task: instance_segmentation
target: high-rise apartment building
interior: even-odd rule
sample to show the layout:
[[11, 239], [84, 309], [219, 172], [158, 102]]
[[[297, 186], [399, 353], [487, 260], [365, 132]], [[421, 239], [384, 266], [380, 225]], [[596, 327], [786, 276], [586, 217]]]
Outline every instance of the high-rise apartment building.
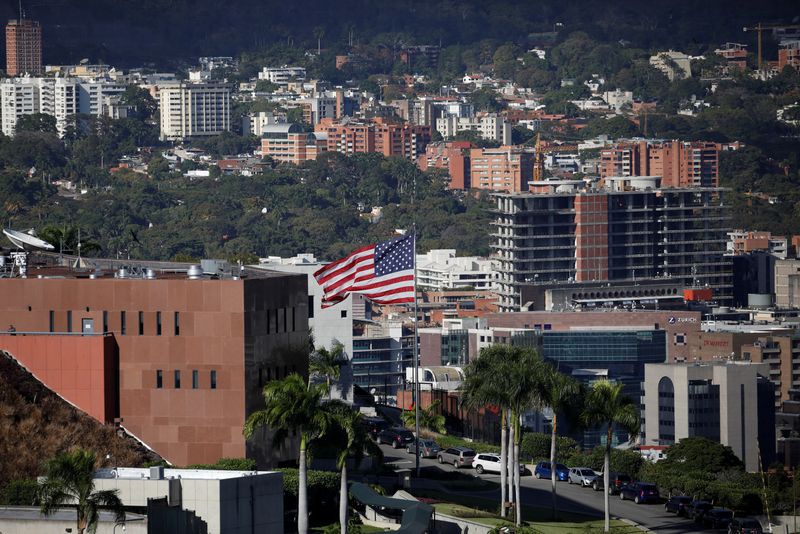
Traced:
[[225, 83], [192, 83], [180, 82], [161, 86], [159, 95], [161, 130], [160, 139], [178, 141], [191, 138], [218, 135], [231, 129], [230, 106], [231, 88]]
[[318, 155], [327, 149], [327, 144], [322, 133], [305, 132], [299, 125], [282, 123], [263, 126], [261, 136], [261, 148], [263, 156], [268, 156], [278, 162], [298, 164], [316, 159]]
[[600, 174], [601, 179], [616, 176], [662, 176], [661, 187], [717, 187], [719, 183], [719, 154], [722, 148], [718, 143], [699, 141], [690, 142], [676, 141], [655, 141], [640, 140], [619, 143], [615, 146], [601, 151]]
[[6, 26], [6, 75], [11, 76], [26, 74], [36, 75], [42, 71], [42, 34], [39, 22], [27, 19], [9, 20]]
[[410, 159], [415, 159], [423, 153], [431, 138], [431, 128], [427, 126], [414, 125], [406, 123], [399, 123], [377, 118], [369, 122], [361, 122], [349, 121], [335, 122], [329, 119], [325, 119], [315, 126], [315, 132], [327, 133], [327, 150], [348, 154], [378, 152], [387, 157], [394, 156]]
[[719, 188], [662, 188], [658, 177], [607, 178], [604, 189], [588, 189], [581, 180], [532, 182], [530, 193], [496, 193], [494, 258], [498, 260], [500, 305], [502, 311], [519, 311], [525, 303], [521, 301], [521, 289], [523, 285], [570, 284], [609, 282], [609, 291], [615, 290], [614, 285], [646, 280], [681, 281], [685, 287], [708, 286], [720, 302], [729, 302], [731, 293], [731, 258], [724, 256], [729, 228], [728, 206], [723, 203], [723, 190]]
[[418, 164], [421, 169], [437, 168], [446, 169], [450, 175], [449, 188], [462, 190], [471, 189], [480, 189], [492, 191], [519, 192], [528, 190], [528, 182], [532, 179], [535, 160], [535, 152], [533, 148], [512, 146], [503, 146], [496, 148], [478, 148], [466, 141], [450, 141], [429, 144], [424, 154], [419, 157]]
[[64, 133], [69, 117], [79, 113], [96, 116], [107, 113], [110, 100], [123, 94], [127, 88], [124, 84], [105, 78], [87, 79], [71, 77], [22, 77], [3, 80], [0, 84], [0, 114], [2, 118], [2, 130], [5, 135], [13, 136], [16, 130], [16, 123], [21, 116], [37, 113], [55, 116], [57, 129], [60, 135]]
[[512, 141], [512, 125], [506, 121], [503, 116], [495, 113], [483, 113], [473, 117], [461, 117], [453, 115], [449, 115], [436, 119], [436, 130], [445, 138], [452, 137], [460, 132], [473, 130], [478, 132], [482, 139], [496, 142], [505, 145], [511, 145]]
[[494, 191], [519, 192], [528, 190], [528, 182], [532, 179], [534, 166], [535, 152], [532, 148], [505, 146], [493, 149], [487, 148], [474, 148], [469, 151], [470, 163], [470, 189], [480, 189]]

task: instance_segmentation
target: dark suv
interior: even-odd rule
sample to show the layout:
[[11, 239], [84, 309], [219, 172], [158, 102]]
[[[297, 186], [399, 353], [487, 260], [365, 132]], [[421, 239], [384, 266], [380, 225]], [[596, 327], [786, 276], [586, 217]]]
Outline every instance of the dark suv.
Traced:
[[701, 523], [704, 514], [713, 508], [713, 506], [710, 502], [703, 500], [695, 500], [685, 506], [686, 513], [686, 517], [693, 520], [698, 523]]
[[[633, 480], [629, 475], [622, 473], [610, 472], [609, 485], [609, 495], [617, 495], [622, 487], [632, 482]], [[602, 491], [605, 483], [603, 473], [598, 473], [597, 479], [591, 484], [594, 491]]]
[[393, 428], [385, 429], [379, 432], [377, 440], [379, 444], [390, 444], [394, 449], [405, 447], [410, 444], [413, 443], [414, 439], [413, 433], [406, 429], [399, 427], [395, 427]]
[[628, 484], [622, 487], [620, 491], [620, 496], [621, 500], [631, 499], [637, 504], [648, 502], [655, 502], [661, 499], [657, 488], [655, 485], [650, 483], [636, 482], [637, 483]]
[[476, 453], [474, 450], [464, 447], [454, 447], [443, 450], [438, 453], [437, 457], [440, 464], [446, 463], [453, 464], [455, 468], [466, 467], [470, 467], [472, 464]]

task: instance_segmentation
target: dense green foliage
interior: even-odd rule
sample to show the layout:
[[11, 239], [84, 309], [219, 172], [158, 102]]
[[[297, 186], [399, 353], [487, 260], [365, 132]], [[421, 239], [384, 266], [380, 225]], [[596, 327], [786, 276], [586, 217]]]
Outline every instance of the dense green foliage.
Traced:
[[[107, 188], [94, 190], [76, 200], [56, 195], [53, 188], [25, 178], [19, 171], [0, 172], [0, 221], [18, 227], [60, 225], [68, 221], [84, 230], [83, 239], [97, 243], [105, 256], [124, 255], [152, 259], [170, 259], [180, 255], [197, 258], [280, 255], [288, 256], [309, 251], [324, 259], [335, 259], [357, 246], [391, 237], [395, 228], [410, 228], [416, 217], [420, 250], [435, 248], [456, 248], [461, 254], [488, 254], [488, 199], [458, 195], [447, 189], [442, 175], [435, 172], [422, 173], [411, 161], [371, 154], [348, 157], [333, 153], [301, 167], [282, 166], [253, 177], [225, 176], [193, 182], [177, 173], [161, 172], [158, 180], [128, 171], [103, 175]], [[383, 206], [383, 217], [373, 224], [365, 214], [374, 206]]]
[[245, 458], [220, 458], [215, 464], [195, 464], [187, 466], [187, 469], [204, 469], [219, 470], [242, 471], [252, 471], [256, 469], [257, 465], [255, 459]]
[[38, 495], [38, 490], [39, 486], [37, 481], [32, 479], [17, 479], [9, 482], [0, 494], [0, 503], [12, 506], [35, 506], [39, 504]]
[[[521, 456], [531, 463], [536, 463], [540, 461], [549, 461], [551, 450], [551, 435], [543, 433], [531, 432], [523, 434], [521, 445]], [[578, 452], [579, 448], [578, 444], [574, 439], [564, 436], [558, 436], [556, 440], [556, 455], [557, 461], [562, 462], [567, 458]]]

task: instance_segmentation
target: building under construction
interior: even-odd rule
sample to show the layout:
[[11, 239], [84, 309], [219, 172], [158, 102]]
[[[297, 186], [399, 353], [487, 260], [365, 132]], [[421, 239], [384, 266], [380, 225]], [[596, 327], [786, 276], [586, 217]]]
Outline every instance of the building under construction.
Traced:
[[569, 306], [647, 305], [683, 299], [683, 287], [709, 288], [717, 302], [726, 303], [731, 299], [731, 259], [724, 256], [729, 225], [728, 207], [723, 200], [725, 190], [716, 187], [662, 188], [660, 177], [608, 177], [601, 189], [579, 180], [531, 182], [531, 191], [522, 193], [496, 193], [494, 254], [500, 268], [499, 287], [501, 312], [546, 308], [527, 297], [543, 287], [574, 289], [567, 300]]

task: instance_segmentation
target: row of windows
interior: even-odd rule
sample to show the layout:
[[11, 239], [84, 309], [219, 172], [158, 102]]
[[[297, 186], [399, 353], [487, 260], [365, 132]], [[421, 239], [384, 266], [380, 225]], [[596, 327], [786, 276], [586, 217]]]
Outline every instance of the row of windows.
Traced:
[[[94, 333], [94, 319], [84, 317], [81, 321], [81, 333]], [[127, 315], [126, 311], [120, 311], [120, 335], [127, 335]], [[180, 312], [176, 311], [173, 314], [173, 333], [176, 337], [180, 335]], [[144, 335], [145, 315], [143, 311], [138, 311], [138, 335]], [[72, 311], [66, 311], [66, 331], [69, 333], [73, 332], [73, 315]], [[162, 312], [158, 311], [156, 314], [156, 335], [161, 336], [163, 331], [162, 324]], [[109, 332], [109, 316], [107, 311], [102, 311], [102, 333]], [[56, 323], [55, 311], [49, 310], [49, 332], [55, 332], [55, 321]]]
[[[173, 370], [173, 385], [174, 389], [181, 389], [181, 370]], [[156, 388], [161, 390], [164, 386], [164, 377], [163, 370], [156, 370]], [[217, 371], [212, 369], [209, 373], [209, 379], [210, 389], [217, 389]], [[192, 370], [192, 389], [200, 389], [199, 380], [199, 370]]]

